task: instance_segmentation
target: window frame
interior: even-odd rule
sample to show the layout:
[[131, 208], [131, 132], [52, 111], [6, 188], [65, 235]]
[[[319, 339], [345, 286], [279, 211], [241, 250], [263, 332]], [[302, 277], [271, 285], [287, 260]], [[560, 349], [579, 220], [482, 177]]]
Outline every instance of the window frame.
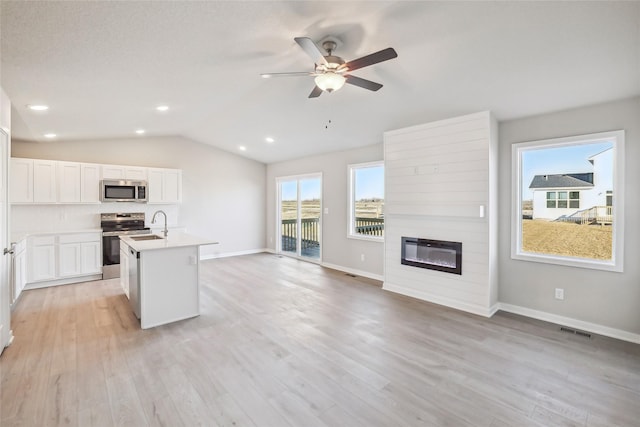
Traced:
[[[511, 210], [511, 258], [515, 260], [536, 262], [582, 268], [619, 272], [623, 272], [624, 246], [624, 170], [625, 130], [612, 131], [548, 139], [523, 142], [512, 144], [512, 168], [511, 175], [512, 187]], [[612, 238], [612, 256], [610, 260], [602, 260], [526, 252], [522, 250], [522, 161], [522, 153], [536, 149], [551, 148], [601, 142], [606, 141], [612, 141], [613, 159], [613, 194], [617, 194], [613, 209]], [[558, 190], [549, 190], [556, 192], [556, 203]]]
[[[347, 234], [347, 238], [352, 239], [369, 241], [384, 242], [384, 236], [372, 236], [359, 234], [355, 233], [355, 189], [356, 183], [355, 174], [356, 170], [365, 168], [376, 167], [382, 167], [384, 173], [384, 160], [368, 162], [363, 163], [351, 164], [348, 165], [349, 188], [348, 195], [348, 211]], [[383, 200], [385, 196], [385, 189], [383, 183]]]

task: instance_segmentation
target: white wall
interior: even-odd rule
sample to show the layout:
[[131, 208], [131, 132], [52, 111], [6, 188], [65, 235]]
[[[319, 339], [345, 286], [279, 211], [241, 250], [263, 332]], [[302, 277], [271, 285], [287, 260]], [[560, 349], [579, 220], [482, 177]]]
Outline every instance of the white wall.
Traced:
[[[332, 153], [267, 165], [267, 201], [266, 205], [267, 245], [270, 250], [275, 250], [276, 230], [277, 190], [275, 180], [279, 177], [321, 172], [323, 176], [323, 208], [329, 208], [329, 214], [323, 214], [322, 232], [323, 264], [330, 266], [337, 266], [360, 275], [382, 279], [384, 243], [347, 238], [349, 183], [348, 168], [349, 164], [379, 161], [383, 159], [382, 144], [378, 144], [367, 147]], [[361, 254], [365, 254], [365, 261], [361, 261]]]
[[[156, 167], [183, 169], [183, 203], [176, 208], [162, 205], [148, 205], [142, 209], [149, 214], [158, 209], [165, 209], [169, 215], [169, 223], [186, 227], [188, 233], [221, 242], [220, 244], [203, 248], [202, 256], [214, 256], [260, 250], [265, 248], [265, 222], [264, 218], [265, 196], [265, 165], [182, 137], [140, 138], [90, 141], [14, 142], [13, 157], [19, 157]], [[39, 218], [37, 210], [41, 211], [44, 218], [49, 214], [58, 215], [57, 224], [63, 223], [70, 227], [75, 227], [69, 219], [80, 225], [91, 227], [100, 225], [95, 223], [98, 212], [126, 210], [137, 211], [140, 205], [124, 206], [110, 204], [99, 206], [55, 206], [42, 208], [13, 206], [14, 211], [20, 214], [29, 211], [30, 223]], [[16, 227], [24, 228], [18, 219]]]
[[[499, 128], [500, 151], [499, 172], [499, 214], [501, 218], [499, 232], [499, 300], [533, 316], [550, 319], [554, 316], [576, 320], [611, 329], [614, 335], [617, 331], [625, 331], [632, 334], [640, 334], [640, 227], [637, 215], [640, 211], [640, 193], [638, 189], [640, 176], [640, 96], [631, 99], [500, 123]], [[626, 131], [625, 203], [624, 272], [619, 273], [515, 260], [510, 258], [510, 210], [512, 201], [511, 192], [511, 145], [520, 142], [608, 131], [621, 129]], [[554, 300], [554, 288], [565, 288], [565, 301]]]

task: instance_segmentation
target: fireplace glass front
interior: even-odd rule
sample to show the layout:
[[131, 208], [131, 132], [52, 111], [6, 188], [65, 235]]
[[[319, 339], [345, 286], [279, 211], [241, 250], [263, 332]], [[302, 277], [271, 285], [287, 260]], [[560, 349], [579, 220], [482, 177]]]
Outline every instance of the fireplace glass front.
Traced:
[[461, 269], [462, 265], [461, 259], [462, 253], [462, 242], [457, 242], [445, 241], [406, 237], [402, 237], [401, 260], [401, 264], [462, 275]]

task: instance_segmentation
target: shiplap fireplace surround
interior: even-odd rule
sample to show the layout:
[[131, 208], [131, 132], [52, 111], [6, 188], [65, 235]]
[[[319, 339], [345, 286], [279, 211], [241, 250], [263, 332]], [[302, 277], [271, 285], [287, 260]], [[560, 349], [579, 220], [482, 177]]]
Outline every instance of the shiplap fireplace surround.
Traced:
[[[497, 309], [497, 167], [498, 156], [497, 123], [489, 111], [464, 116], [388, 132], [384, 135], [385, 187], [385, 258], [384, 289], [484, 316], [492, 316]], [[401, 236], [410, 236], [427, 239], [462, 242], [463, 254], [461, 276], [401, 264]]]

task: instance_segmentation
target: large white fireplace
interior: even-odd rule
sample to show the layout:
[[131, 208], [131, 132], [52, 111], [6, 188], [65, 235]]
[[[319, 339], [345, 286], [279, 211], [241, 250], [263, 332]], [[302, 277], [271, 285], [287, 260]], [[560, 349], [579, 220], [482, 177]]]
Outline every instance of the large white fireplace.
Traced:
[[491, 316], [497, 308], [497, 124], [489, 111], [387, 132], [384, 136], [385, 178], [385, 268], [384, 289], [485, 316]]

